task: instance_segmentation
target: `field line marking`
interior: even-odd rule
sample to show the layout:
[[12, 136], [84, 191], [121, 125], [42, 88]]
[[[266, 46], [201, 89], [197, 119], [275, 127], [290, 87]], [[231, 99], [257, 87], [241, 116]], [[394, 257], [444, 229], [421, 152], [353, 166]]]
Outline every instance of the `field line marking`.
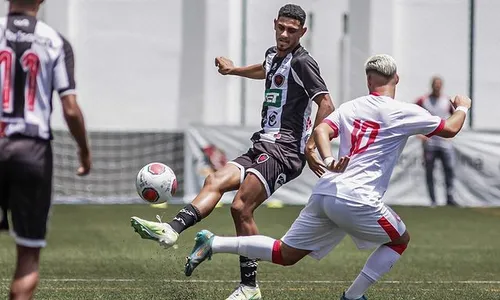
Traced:
[[[240, 280], [196, 280], [198, 279], [190, 280], [171, 280], [167, 279], [163, 280], [138, 279], [124, 278], [104, 278], [100, 279], [70, 278], [51, 278], [43, 279], [42, 277], [41, 282], [147, 282], [182, 283], [238, 283]], [[466, 281], [379, 281], [378, 284], [473, 284], [500, 284], [500, 281], [464, 280]], [[343, 284], [352, 283], [352, 281], [340, 280], [324, 280], [326, 281], [318, 280], [259, 280], [259, 282], [266, 283], [283, 283], [306, 284]], [[1, 282], [10, 282], [11, 278], [0, 279]]]

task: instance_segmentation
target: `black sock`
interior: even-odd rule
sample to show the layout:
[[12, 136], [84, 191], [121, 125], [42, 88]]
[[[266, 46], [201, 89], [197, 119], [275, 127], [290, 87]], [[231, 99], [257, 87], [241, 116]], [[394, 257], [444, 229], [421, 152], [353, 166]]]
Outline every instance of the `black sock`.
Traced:
[[202, 218], [200, 213], [196, 207], [190, 204], [179, 211], [179, 212], [173, 220], [169, 224], [179, 235], [183, 231], [192, 226], [201, 220]]
[[256, 282], [257, 268], [258, 264], [257, 260], [252, 259], [242, 256], [240, 256], [240, 268], [241, 280], [241, 284], [248, 286], [256, 287]]

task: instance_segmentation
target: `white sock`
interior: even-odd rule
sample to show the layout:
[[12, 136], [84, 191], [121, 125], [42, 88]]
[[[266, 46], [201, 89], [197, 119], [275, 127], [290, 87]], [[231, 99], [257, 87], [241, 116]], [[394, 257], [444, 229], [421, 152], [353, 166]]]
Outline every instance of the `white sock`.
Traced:
[[392, 268], [394, 264], [401, 256], [401, 255], [389, 247], [384, 245], [382, 245], [371, 254], [361, 272], [346, 292], [345, 297], [353, 300], [361, 298], [372, 284], [373, 284]]
[[258, 259], [272, 262], [273, 247], [276, 240], [267, 236], [257, 235], [252, 236], [232, 237], [223, 237], [215, 236], [212, 243], [212, 249], [213, 253], [227, 253], [238, 254], [253, 259]]

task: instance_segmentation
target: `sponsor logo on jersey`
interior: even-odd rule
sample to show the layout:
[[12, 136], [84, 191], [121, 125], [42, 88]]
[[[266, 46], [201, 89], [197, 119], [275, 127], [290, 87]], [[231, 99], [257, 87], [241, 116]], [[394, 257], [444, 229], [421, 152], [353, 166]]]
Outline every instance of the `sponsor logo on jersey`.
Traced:
[[278, 112], [275, 111], [271, 112], [271, 113], [268, 118], [268, 125], [272, 127], [276, 125], [277, 121]]
[[267, 89], [265, 92], [265, 97], [264, 106], [281, 107], [282, 95], [282, 90], [276, 89]]
[[31, 24], [30, 23], [28, 19], [15, 19], [17, 20], [13, 20], [15, 21], [13, 22], [15, 26], [22, 27], [27, 27]]
[[274, 188], [275, 191], [280, 187], [286, 183], [286, 175], [284, 173], [280, 173], [282, 174], [279, 174], [276, 180]]

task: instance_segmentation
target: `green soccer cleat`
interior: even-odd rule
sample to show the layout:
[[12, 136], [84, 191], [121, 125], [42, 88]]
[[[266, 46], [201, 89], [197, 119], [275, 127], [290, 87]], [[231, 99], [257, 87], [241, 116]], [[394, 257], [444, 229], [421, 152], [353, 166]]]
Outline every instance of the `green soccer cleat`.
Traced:
[[137, 217], [131, 217], [131, 225], [138, 234], [144, 239], [149, 239], [157, 242], [165, 248], [169, 248], [173, 246], [176, 242], [179, 235], [169, 224], [161, 222], [160, 216], [156, 216], [159, 222], [154, 222], [141, 219]]
[[191, 253], [187, 258], [185, 266], [185, 276], [191, 276], [192, 273], [197, 266], [208, 258], [210, 261], [212, 254], [212, 247], [211, 247], [214, 236], [214, 234], [207, 230], [203, 230], [198, 232], [195, 238], [195, 244]]

